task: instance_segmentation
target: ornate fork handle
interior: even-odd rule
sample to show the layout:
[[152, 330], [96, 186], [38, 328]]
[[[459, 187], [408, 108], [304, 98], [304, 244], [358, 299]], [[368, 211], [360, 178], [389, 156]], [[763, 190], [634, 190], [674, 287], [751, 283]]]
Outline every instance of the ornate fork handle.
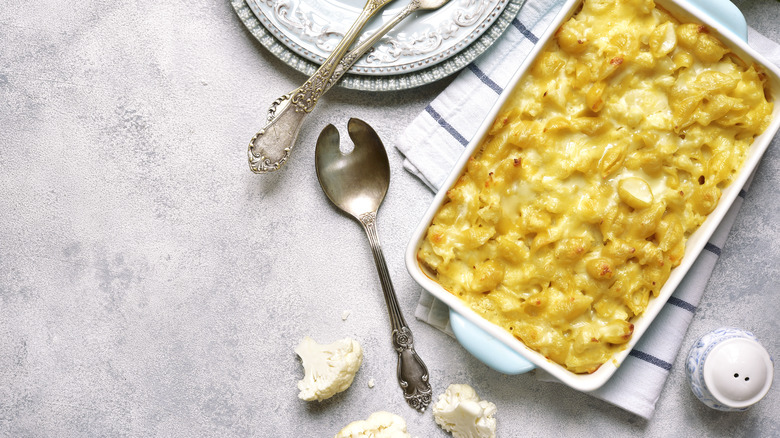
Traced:
[[429, 381], [429, 371], [414, 349], [412, 333], [407, 324], [399, 307], [379, 241], [376, 226], [376, 211], [361, 215], [359, 219], [368, 236], [373, 255], [379, 274], [384, 296], [388, 309], [392, 330], [392, 344], [398, 355], [397, 377], [407, 403], [416, 410], [424, 411], [431, 401], [432, 397], [432, 391]]
[[287, 160], [293, 147], [302, 123], [308, 113], [312, 111], [321, 95], [330, 88], [327, 84], [335, 72], [337, 67], [349, 48], [365, 25], [375, 13], [392, 0], [368, 0], [357, 19], [331, 54], [311, 77], [300, 87], [289, 94], [289, 104], [284, 106], [250, 141], [248, 149], [248, 156], [250, 168], [254, 173], [264, 173], [274, 171], [280, 168]]

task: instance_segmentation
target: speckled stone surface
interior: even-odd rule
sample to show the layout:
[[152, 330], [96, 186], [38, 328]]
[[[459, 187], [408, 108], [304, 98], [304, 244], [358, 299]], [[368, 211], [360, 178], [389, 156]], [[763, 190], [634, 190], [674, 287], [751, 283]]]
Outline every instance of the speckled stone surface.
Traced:
[[[344, 129], [348, 117], [359, 116], [374, 126], [388, 145], [393, 181], [379, 216], [380, 237], [401, 305], [416, 336], [417, 349], [429, 366], [435, 397], [451, 383], [470, 383], [482, 397], [496, 403], [499, 436], [780, 436], [780, 385], [776, 383], [765, 399], [745, 413], [727, 414], [707, 409], [688, 389], [684, 371], [685, 351], [701, 335], [724, 324], [753, 331], [776, 360], [780, 353], [780, 225], [780, 144], [776, 138], [762, 162], [652, 418], [649, 422], [561, 385], [538, 382], [532, 375], [503, 376], [474, 360], [451, 338], [411, 317], [420, 291], [405, 271], [402, 251], [433, 195], [401, 166], [402, 158], [392, 147], [396, 135], [447, 85], [448, 79], [416, 90], [380, 94], [336, 89], [326, 96], [304, 128], [290, 163], [276, 174], [261, 177], [248, 171], [245, 148], [273, 98], [298, 86], [305, 78], [267, 52], [244, 28], [227, 1], [8, 1], [0, 7], [0, 227], [0, 436], [248, 436], [331, 437], [346, 424], [382, 409], [404, 416], [413, 437], [447, 437], [435, 423], [430, 409], [421, 415], [405, 405], [395, 379], [395, 359], [390, 344], [387, 317], [369, 247], [359, 225], [331, 206], [316, 183], [312, 146], [320, 129], [331, 122]], [[348, 335], [362, 342], [365, 360], [350, 390], [318, 404], [298, 400], [296, 384], [304, 372], [293, 348], [307, 334], [323, 344]], [[774, 0], [740, 0], [749, 24], [780, 43], [780, 3]]]

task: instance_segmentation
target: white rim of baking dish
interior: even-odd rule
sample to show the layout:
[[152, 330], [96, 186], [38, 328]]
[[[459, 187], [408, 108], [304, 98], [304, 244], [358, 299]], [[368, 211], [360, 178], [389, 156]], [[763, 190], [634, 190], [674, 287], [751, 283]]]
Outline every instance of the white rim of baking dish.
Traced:
[[[405, 261], [407, 269], [415, 281], [441, 301], [466, 320], [522, 357], [567, 385], [580, 391], [592, 391], [605, 384], [627, 357], [678, 286], [700, 253], [752, 174], [780, 126], [780, 70], [748, 45], [746, 41], [746, 25], [742, 26], [744, 18], [737, 8], [727, 0], [719, 0], [722, 4], [709, 0], [656, 0], [657, 4], [666, 9], [675, 17], [701, 22], [717, 33], [723, 43], [742, 59], [760, 65], [769, 77], [769, 88], [774, 105], [771, 124], [751, 145], [742, 168], [730, 186], [723, 190], [718, 205], [710, 214], [699, 229], [689, 237], [681, 264], [673, 270], [657, 297], [651, 299], [645, 312], [633, 320], [635, 332], [623, 351], [617, 353], [592, 374], [576, 374], [547, 359], [541, 354], [531, 349], [502, 328], [487, 321], [425, 274], [417, 260], [417, 251], [435, 214], [443, 202], [447, 191], [459, 177], [467, 161], [474, 151], [520, 79], [538, 55], [545, 47], [561, 24], [576, 11], [582, 0], [568, 0], [521, 65], [504, 91], [461, 156], [424, 215], [412, 236], [406, 250]], [[502, 372], [501, 357], [481, 357], [477, 354], [478, 358], [493, 368]], [[725, 25], [715, 19], [712, 15], [721, 17], [734, 15], [735, 20]], [[469, 351], [475, 354], [469, 340], [457, 335], [462, 345]], [[477, 333], [474, 339], [480, 339], [482, 335]], [[708, 13], [713, 7], [717, 13]]]

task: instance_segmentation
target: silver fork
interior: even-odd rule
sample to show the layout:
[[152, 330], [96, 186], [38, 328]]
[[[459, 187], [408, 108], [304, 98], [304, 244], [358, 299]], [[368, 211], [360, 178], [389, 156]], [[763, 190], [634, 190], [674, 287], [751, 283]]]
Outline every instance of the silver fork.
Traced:
[[[314, 108], [318, 99], [326, 92], [377, 42], [394, 27], [412, 13], [418, 10], [434, 10], [445, 4], [450, 0], [412, 0], [409, 4], [368, 38], [348, 53], [345, 51], [356, 37], [348, 32], [330, 56], [306, 83], [297, 89], [278, 98], [272, 103], [268, 111], [267, 125], [251, 139], [248, 149], [248, 158], [250, 169], [256, 173], [266, 173], [276, 171], [287, 161], [294, 146], [301, 127], [306, 117]], [[379, 4], [371, 15], [391, 0], [369, 0], [366, 7], [373, 3]], [[353, 37], [346, 46], [342, 47], [349, 36]], [[366, 24], [362, 23], [355, 33]], [[360, 23], [360, 17], [353, 27]]]

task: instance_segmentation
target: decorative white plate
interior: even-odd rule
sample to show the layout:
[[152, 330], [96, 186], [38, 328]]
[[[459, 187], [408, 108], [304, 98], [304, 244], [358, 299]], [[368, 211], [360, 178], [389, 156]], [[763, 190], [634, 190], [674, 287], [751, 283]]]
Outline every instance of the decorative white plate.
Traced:
[[[342, 79], [339, 84], [346, 88], [377, 91], [387, 91], [411, 88], [429, 83], [457, 72], [483, 52], [497, 39], [516, 16], [524, 0], [452, 0], [437, 11], [419, 12], [409, 17], [381, 40], [371, 52], [358, 61]], [[231, 0], [232, 5], [241, 20], [254, 36], [277, 57], [304, 74], [311, 75], [338, 42], [359, 13], [362, 6], [361, 0]], [[402, 9], [405, 1], [397, 0], [390, 4], [368, 23], [363, 33], [371, 32]]]

